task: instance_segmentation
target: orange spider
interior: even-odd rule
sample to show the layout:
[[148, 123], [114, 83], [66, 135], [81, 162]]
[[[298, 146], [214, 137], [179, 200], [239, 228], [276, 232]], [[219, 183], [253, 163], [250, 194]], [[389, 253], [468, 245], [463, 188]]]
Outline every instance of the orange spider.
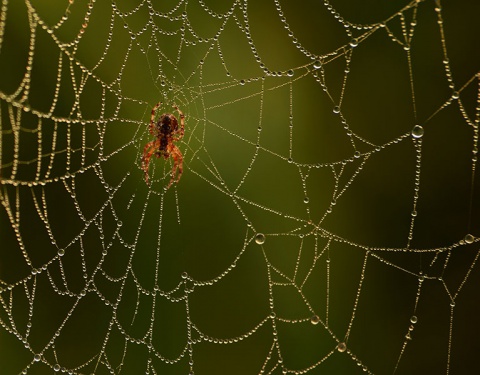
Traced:
[[145, 181], [149, 185], [149, 177], [148, 172], [150, 159], [153, 154], [158, 158], [162, 156], [167, 160], [171, 155], [173, 159], [173, 167], [171, 173], [171, 179], [167, 187], [167, 189], [171, 186], [173, 182], [178, 182], [183, 172], [183, 157], [181, 152], [174, 142], [179, 141], [184, 135], [184, 115], [175, 104], [173, 107], [180, 115], [180, 125], [179, 127], [177, 119], [174, 115], [166, 113], [162, 114], [159, 119], [155, 122], [156, 110], [163, 104], [159, 101], [153, 108], [151, 112], [151, 117], [149, 125], [149, 131], [156, 139], [146, 144], [144, 148], [142, 160], [142, 168], [145, 174]]

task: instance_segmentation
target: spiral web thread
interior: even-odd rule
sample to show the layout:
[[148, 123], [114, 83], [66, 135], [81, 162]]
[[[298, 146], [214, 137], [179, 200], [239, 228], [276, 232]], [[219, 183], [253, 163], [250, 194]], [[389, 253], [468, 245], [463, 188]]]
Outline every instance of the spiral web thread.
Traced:
[[[153, 1], [2, 1], [0, 21], [0, 60], [2, 72], [0, 96], [0, 200], [2, 204], [2, 244], [0, 270], [0, 336], [3, 363], [11, 373], [119, 374], [124, 373], [266, 374], [343, 373], [422, 373], [421, 361], [449, 373], [458, 373], [463, 351], [474, 366], [474, 347], [465, 350], [458, 325], [470, 318], [465, 330], [477, 330], [471, 289], [478, 277], [478, 188], [475, 183], [480, 115], [480, 73], [473, 68], [458, 69], [458, 79], [450, 52], [447, 14], [439, 1], [407, 1], [372, 22], [354, 23], [355, 14], [334, 2], [290, 5], [283, 1], [264, 2], [265, 9], [245, 0], [218, 2], [202, 0], [157, 3]], [[153, 184], [145, 184], [141, 163], [143, 146], [153, 139], [147, 130], [152, 107], [161, 100], [158, 116], [176, 105], [186, 114], [185, 136], [176, 144], [183, 154], [185, 172], [179, 182], [166, 189], [174, 161], [152, 158], [149, 174]], [[363, 86], [360, 79], [383, 67], [367, 54], [384, 48], [396, 57], [404, 87], [390, 86], [393, 92], [381, 92], [380, 84], [367, 77], [372, 87]], [[459, 173], [437, 182], [432, 159], [440, 144], [458, 144], [461, 156], [450, 169]], [[439, 229], [427, 225], [437, 213], [428, 197], [435, 184], [462, 186], [443, 197], [440, 206], [460, 209], [439, 216], [452, 219]], [[428, 45], [432, 46], [432, 81], [437, 85], [426, 93], [418, 89], [423, 78], [418, 60]], [[374, 225], [389, 211], [384, 235], [361, 234], [370, 218], [380, 213]], [[376, 116], [372, 94], [392, 96], [394, 110]], [[371, 216], [354, 215], [363, 199]], [[319, 24], [306, 25], [310, 7]], [[400, 183], [399, 190], [389, 191], [389, 178]], [[437, 312], [443, 318], [426, 324]], [[444, 127], [453, 134], [445, 141]], [[371, 109], [355, 103], [372, 103]], [[475, 53], [469, 45], [463, 53]]]

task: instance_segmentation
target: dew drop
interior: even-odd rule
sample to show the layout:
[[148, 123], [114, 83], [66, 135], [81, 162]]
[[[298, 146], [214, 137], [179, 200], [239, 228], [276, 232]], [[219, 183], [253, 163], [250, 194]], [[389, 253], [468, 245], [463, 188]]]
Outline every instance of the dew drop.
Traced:
[[316, 69], [320, 69], [322, 65], [322, 64], [320, 60], [316, 60], [313, 65], [314, 68]]
[[34, 359], [35, 362], [39, 362], [41, 359], [41, 355], [39, 354], [35, 354], [33, 359]]
[[415, 125], [412, 130], [411, 133], [412, 137], [415, 138], [420, 138], [424, 135], [424, 131], [423, 127], [419, 125]]
[[262, 233], [257, 233], [255, 237], [255, 241], [257, 244], [262, 245], [265, 241], [265, 235]]
[[349, 44], [351, 44], [349, 45], [353, 48], [358, 46], [358, 40], [356, 38], [352, 38]]
[[340, 113], [340, 108], [339, 106], [335, 106], [333, 109], [333, 113], [337, 114]]
[[307, 204], [309, 203], [309, 198], [307, 197], [304, 198], [304, 203]]
[[417, 316], [413, 315], [410, 319], [410, 321], [412, 324], [416, 324], [418, 320]]
[[310, 320], [311, 324], [316, 325], [320, 322], [320, 319], [318, 315], [313, 315]]
[[458, 91], [454, 91], [452, 94], [452, 99], [456, 100], [457, 99], [459, 98], [459, 93]]
[[340, 342], [337, 346], [337, 350], [342, 353], [346, 351], [347, 347], [345, 343], [344, 342]]
[[58, 255], [61, 257], [65, 254], [65, 250], [63, 249], [59, 249], [58, 251]]
[[355, 151], [354, 154], [355, 159], [356, 158], [360, 158], [361, 154], [360, 151]]
[[290, 69], [290, 70], [287, 71], [287, 76], [292, 77], [294, 75], [294, 71]]
[[467, 234], [464, 239], [465, 243], [470, 244], [474, 242], [474, 236], [470, 235], [472, 234]]
[[245, 85], [245, 81], [243, 78], [241, 81], [240, 79], [240, 84], [243, 85]]
[[59, 364], [55, 364], [53, 368], [55, 372], [57, 372], [61, 370], [61, 366]]

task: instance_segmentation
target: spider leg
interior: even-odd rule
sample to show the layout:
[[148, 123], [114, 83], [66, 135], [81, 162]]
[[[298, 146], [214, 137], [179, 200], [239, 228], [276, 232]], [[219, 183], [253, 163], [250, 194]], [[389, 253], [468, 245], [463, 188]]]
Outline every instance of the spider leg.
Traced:
[[173, 105], [173, 108], [179, 113], [180, 121], [180, 129], [178, 129], [175, 133], [176, 137], [173, 137], [173, 140], [176, 141], [180, 140], [184, 135], [184, 131], [185, 123], [184, 119], [185, 117], [182, 111], [175, 105]]
[[148, 186], [149, 184], [149, 177], [148, 172], [150, 159], [157, 149], [158, 147], [158, 140], [157, 140], [150, 142], [145, 145], [142, 158], [142, 170], [144, 171], [145, 175], [145, 180]]
[[162, 104], [162, 102], [159, 102], [152, 108], [150, 121], [149, 126], [149, 131], [151, 135], [156, 136], [155, 119], [156, 115], [156, 111]]
[[[175, 182], [179, 181], [183, 172], [183, 156], [179, 149], [174, 144], [170, 149], [170, 154], [173, 158], [174, 161], [174, 165], [171, 172], [171, 179], [167, 187], [167, 189]], [[177, 174], [178, 171], [178, 176]]]

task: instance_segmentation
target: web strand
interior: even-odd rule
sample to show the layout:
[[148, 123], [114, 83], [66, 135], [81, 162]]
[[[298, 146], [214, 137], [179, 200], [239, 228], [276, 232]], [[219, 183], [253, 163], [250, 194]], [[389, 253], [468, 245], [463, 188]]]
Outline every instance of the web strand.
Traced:
[[[0, 221], [0, 346], [11, 350], [1, 363], [10, 373], [147, 373], [206, 374], [425, 373], [424, 363], [434, 373], [462, 373], [479, 369], [476, 344], [464, 342], [479, 326], [475, 295], [478, 282], [479, 204], [476, 182], [480, 109], [480, 78], [475, 27], [479, 6], [466, 0], [454, 5], [433, 1], [414, 1], [371, 6], [324, 1], [311, 3], [192, 0], [154, 2], [150, 0], [78, 1], [2, 0], [0, 8]], [[149, 159], [149, 184], [145, 180], [144, 161]], [[181, 127], [160, 120], [175, 117]]]

